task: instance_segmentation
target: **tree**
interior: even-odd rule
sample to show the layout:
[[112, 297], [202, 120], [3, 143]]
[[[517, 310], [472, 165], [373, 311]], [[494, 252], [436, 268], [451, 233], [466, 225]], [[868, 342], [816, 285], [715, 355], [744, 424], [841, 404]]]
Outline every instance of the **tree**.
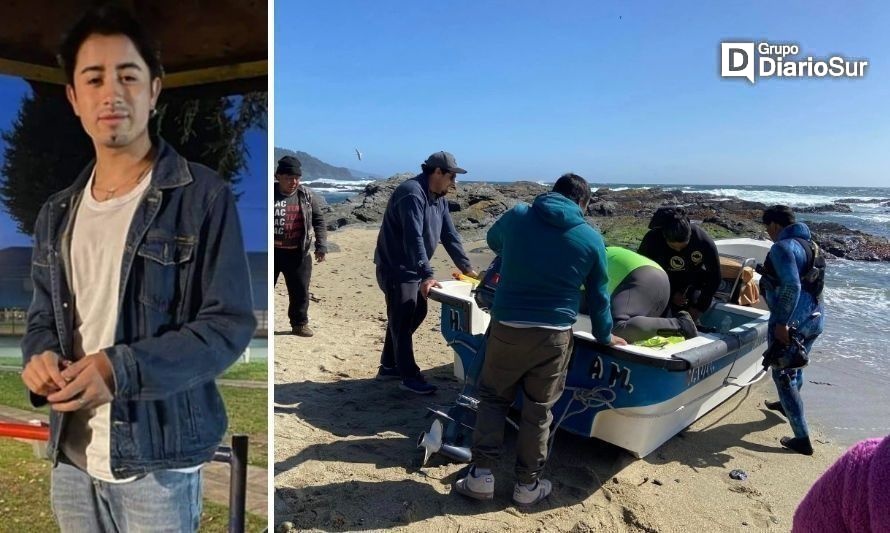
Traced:
[[[92, 143], [83, 130], [79, 120], [73, 113], [62, 88], [55, 86], [39, 86], [23, 100], [18, 116], [11, 129], [0, 134], [6, 145], [0, 181], [0, 197], [21, 232], [31, 235], [39, 209], [50, 195], [71, 185], [94, 155]], [[246, 132], [253, 127], [266, 128], [267, 95], [264, 91], [236, 97], [204, 96], [177, 97], [175, 93], [162, 93], [157, 116], [149, 125], [153, 136], [160, 135], [186, 158], [216, 169], [222, 178], [234, 184], [240, 181], [239, 174], [245, 169], [248, 153], [244, 138]]]

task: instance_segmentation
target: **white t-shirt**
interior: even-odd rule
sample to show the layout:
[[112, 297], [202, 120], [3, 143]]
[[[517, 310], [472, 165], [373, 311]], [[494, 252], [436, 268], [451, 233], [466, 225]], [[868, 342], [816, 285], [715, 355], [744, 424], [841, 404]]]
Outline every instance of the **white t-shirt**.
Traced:
[[[87, 184], [75, 216], [70, 249], [70, 259], [74, 300], [74, 355], [78, 359], [114, 345], [119, 303], [118, 297], [122, 262], [127, 233], [139, 203], [151, 180], [151, 172], [131, 191], [124, 195], [101, 202], [92, 197], [92, 187], [95, 174], [95, 169]], [[65, 438], [61, 443], [62, 450], [72, 462], [95, 478], [111, 482], [136, 479], [115, 480], [110, 467], [110, 402], [96, 408], [76, 411], [70, 418]]]

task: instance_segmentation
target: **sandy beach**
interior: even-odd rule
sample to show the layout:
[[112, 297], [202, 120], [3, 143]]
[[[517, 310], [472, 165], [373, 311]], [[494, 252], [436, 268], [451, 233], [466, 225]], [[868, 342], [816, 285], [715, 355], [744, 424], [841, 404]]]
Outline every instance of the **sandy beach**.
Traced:
[[[644, 459], [637, 460], [617, 447], [560, 432], [544, 475], [555, 483], [550, 499], [525, 513], [511, 504], [515, 431], [508, 429], [504, 456], [495, 472], [497, 483], [494, 502], [480, 503], [452, 494], [451, 486], [465, 466], [439, 461], [420, 469], [416, 438], [431, 422], [424, 417], [427, 406], [451, 403], [460, 387], [452, 372], [453, 353], [438, 332], [439, 305], [431, 301], [429, 315], [415, 336], [416, 361], [440, 391], [429, 397], [420, 397], [398, 390], [398, 381], [375, 381], [386, 318], [383, 296], [376, 284], [372, 260], [377, 228], [352, 226], [328, 235], [335, 249], [313, 272], [310, 317], [316, 336], [308, 339], [290, 335], [284, 279], [274, 289], [275, 394], [275, 526], [287, 521], [299, 529], [333, 530], [488, 531], [789, 531], [795, 508], [813, 482], [844, 450], [818, 433], [814, 434], [815, 455], [809, 458], [782, 450], [778, 439], [791, 431], [784, 418], [762, 407], [764, 399], [776, 399], [772, 382], [767, 379], [736, 395]], [[441, 246], [433, 262], [440, 279], [449, 277], [453, 267]], [[464, 243], [478, 269], [486, 267], [484, 243]], [[746, 481], [731, 480], [729, 472], [740, 468], [749, 474]]]

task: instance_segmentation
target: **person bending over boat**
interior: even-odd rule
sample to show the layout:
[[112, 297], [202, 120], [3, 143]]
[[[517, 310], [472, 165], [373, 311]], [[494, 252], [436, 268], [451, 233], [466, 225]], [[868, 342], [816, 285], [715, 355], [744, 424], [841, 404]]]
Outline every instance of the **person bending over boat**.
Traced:
[[[824, 259], [820, 258], [819, 248], [812, 240], [808, 227], [802, 223], [796, 223], [793, 211], [785, 205], [775, 205], [765, 210], [762, 219], [771, 238], [774, 242], [761, 270], [761, 291], [771, 312], [768, 327], [768, 342], [771, 349], [776, 342], [785, 347], [791, 343], [791, 333], [792, 327], [808, 355], [818, 335], [822, 334], [824, 323], [824, 308], [821, 294], [824, 282]], [[804, 414], [802, 399], [799, 393], [803, 383], [802, 369], [773, 369], [772, 374], [779, 396], [779, 402], [765, 402], [768, 408], [782, 413], [787, 417], [794, 434], [793, 438], [783, 437], [780, 442], [785, 447], [806, 455], [812, 455], [813, 451]]]
[[516, 470], [517, 481], [512, 499], [519, 505], [530, 505], [545, 499], [551, 492], [551, 482], [540, 477], [548, 455], [548, 440], [552, 418], [551, 408], [563, 393], [573, 342], [572, 325], [577, 317], [582, 283], [586, 286], [593, 334], [601, 342], [613, 345], [626, 344], [624, 340], [611, 334], [612, 324], [607, 287], [608, 282], [605, 251], [601, 235], [586, 222], [583, 215], [590, 200], [590, 187], [584, 179], [574, 174], [566, 174], [558, 179], [552, 192], [539, 195], [532, 205], [518, 204], [496, 221], [487, 234], [488, 245], [502, 260], [500, 279], [491, 312], [492, 318], [480, 380], [479, 402], [472, 448], [473, 463], [466, 475], [454, 484], [455, 492], [480, 500], [492, 499], [494, 491], [494, 477], [491, 470], [498, 460], [503, 442], [506, 414], [520, 387], [523, 392], [522, 415], [518, 436]]
[[700, 316], [710, 308], [715, 293], [720, 285], [721, 277], [718, 251], [712, 238], [701, 228], [690, 223], [683, 208], [677, 207], [662, 207], [655, 212], [649, 224], [650, 229], [644, 237], [637, 252], [655, 261], [667, 272], [670, 281], [671, 299], [668, 310], [674, 317], [682, 310], [688, 311], [694, 320], [698, 320]]
[[698, 335], [694, 320], [687, 311], [679, 311], [676, 318], [663, 318], [662, 315], [667, 308], [671, 295], [668, 275], [661, 266], [647, 257], [626, 249], [612, 246], [606, 248], [607, 264], [609, 280], [607, 290], [610, 295], [611, 313], [613, 324], [612, 333], [619, 335], [629, 342], [637, 342], [658, 335], [692, 338]]

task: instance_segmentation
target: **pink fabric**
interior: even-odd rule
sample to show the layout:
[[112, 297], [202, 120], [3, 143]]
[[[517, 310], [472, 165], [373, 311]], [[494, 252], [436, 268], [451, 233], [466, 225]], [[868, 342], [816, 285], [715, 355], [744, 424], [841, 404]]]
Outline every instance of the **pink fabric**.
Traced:
[[813, 485], [795, 512], [792, 532], [797, 533], [818, 532], [822, 533], [849, 532], [853, 533], [890, 532], [890, 436], [883, 439], [870, 439], [857, 443], [836, 461]]

